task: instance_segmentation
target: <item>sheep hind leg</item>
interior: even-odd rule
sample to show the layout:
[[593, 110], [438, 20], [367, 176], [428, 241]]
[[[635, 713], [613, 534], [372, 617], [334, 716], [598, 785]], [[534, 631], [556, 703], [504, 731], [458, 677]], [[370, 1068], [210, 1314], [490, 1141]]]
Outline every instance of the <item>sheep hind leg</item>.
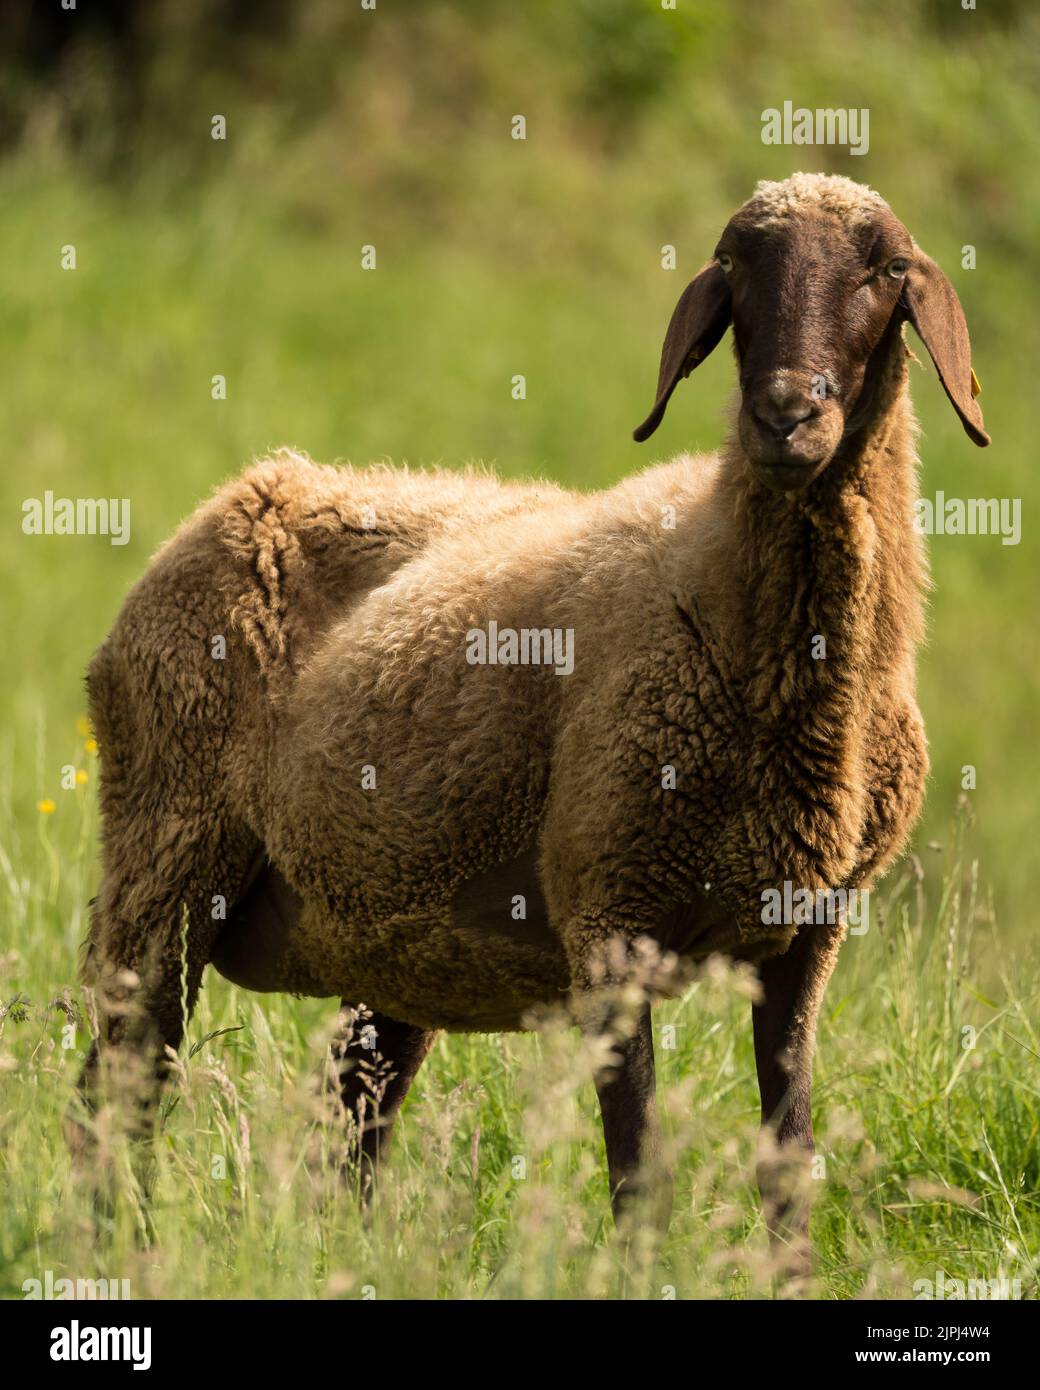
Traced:
[[179, 1047], [184, 1025], [184, 1005], [191, 1011], [201, 974], [195, 933], [183, 921], [179, 903], [168, 902], [145, 950], [123, 950], [116, 946], [119, 928], [109, 919], [101, 948], [95, 939], [88, 946], [98, 1028], [79, 1078], [76, 1097], [64, 1116], [64, 1133], [76, 1174], [90, 1193], [96, 1220], [105, 1225], [112, 1221], [126, 1196], [126, 1175], [110, 1140], [118, 1134], [128, 1140], [130, 1167], [142, 1205], [138, 1210], [137, 1236], [147, 1245], [154, 1237], [149, 1201], [154, 1177], [154, 1151], [149, 1141], [154, 1133], [157, 1101], [169, 1067], [166, 1049]]
[[[194, 960], [187, 940], [183, 940], [177, 904], [170, 904], [170, 920], [161, 925], [144, 951], [107, 952], [96, 963], [92, 983], [98, 1007], [99, 1035], [93, 1040], [78, 1082], [79, 1097], [88, 1117], [93, 1117], [103, 1103], [114, 1103], [131, 1138], [145, 1138], [153, 1124], [155, 1102], [169, 1067], [168, 1049], [178, 1049], [183, 1035], [185, 1005], [190, 1015], [201, 974]], [[66, 1131], [74, 1153], [90, 1149], [91, 1132], [81, 1116], [71, 1116]]]
[[193, 1010], [219, 921], [211, 913], [215, 894], [234, 902], [252, 852], [244, 841], [233, 846], [211, 827], [194, 839], [178, 836], [167, 855], [162, 837], [123, 837], [114, 825], [106, 845], [106, 871], [93, 909], [84, 969], [97, 1005], [98, 1037], [94, 1040], [78, 1081], [79, 1103], [66, 1120], [66, 1137], [75, 1155], [92, 1150], [92, 1119], [103, 1102], [112, 1101], [132, 1138], [147, 1137], [154, 1123], [155, 1101], [170, 1068], [168, 1049], [177, 1050]]
[[346, 1168], [357, 1179], [362, 1202], [370, 1202], [378, 1167], [388, 1151], [396, 1118], [415, 1078], [436, 1037], [436, 1031], [424, 1030], [342, 1001], [339, 1029], [330, 1049], [330, 1074], [349, 1126]]
[[818, 1015], [843, 936], [842, 927], [821, 926], [800, 931], [784, 954], [767, 960], [759, 968], [763, 996], [753, 1007], [754, 1040], [763, 1127], [757, 1171], [765, 1218], [781, 1275], [800, 1278], [810, 1273], [809, 1224], [809, 1160], [814, 1144], [811, 1103], [812, 1061]]

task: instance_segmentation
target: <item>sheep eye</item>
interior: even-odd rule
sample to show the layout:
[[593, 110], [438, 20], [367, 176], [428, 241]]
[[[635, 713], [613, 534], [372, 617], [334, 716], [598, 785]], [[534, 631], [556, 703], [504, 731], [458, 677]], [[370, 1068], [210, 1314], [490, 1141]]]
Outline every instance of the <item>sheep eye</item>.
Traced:
[[716, 257], [718, 264], [724, 273], [729, 273], [733, 267], [733, 258], [727, 253], [719, 252]]
[[910, 267], [910, 262], [908, 258], [901, 257], [897, 257], [888, 262], [885, 268], [886, 274], [893, 278], [902, 278], [908, 271]]

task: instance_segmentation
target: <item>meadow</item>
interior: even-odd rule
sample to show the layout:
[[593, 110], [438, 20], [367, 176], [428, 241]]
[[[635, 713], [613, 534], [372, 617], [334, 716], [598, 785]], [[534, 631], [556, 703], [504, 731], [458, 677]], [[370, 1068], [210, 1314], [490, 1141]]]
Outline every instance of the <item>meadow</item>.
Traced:
[[[1034, 533], [1035, 413], [1024, 370], [1040, 350], [1037, 18], [1011, 2], [976, 15], [937, 5], [701, 5], [689, 16], [616, 0], [561, 7], [422, 3], [371, 22], [315, 0], [289, 35], [252, 34], [230, 53], [197, 63], [199, 36], [160, 4], [156, 52], [132, 126], [105, 105], [114, 75], [102, 52], [47, 91], [3, 75], [3, 102], [25, 118], [0, 157], [0, 338], [3, 350], [0, 594], [4, 652], [0, 716], [0, 1295], [43, 1273], [130, 1278], [135, 1297], [668, 1297], [766, 1297], [776, 1293], [752, 1177], [757, 1108], [746, 976], [720, 968], [656, 1017], [675, 1026], [675, 1048], [658, 1048], [659, 1080], [677, 1181], [675, 1218], [663, 1248], [622, 1252], [612, 1238], [594, 1092], [576, 1035], [441, 1038], [412, 1091], [377, 1208], [365, 1222], [323, 1162], [340, 1135], [317, 1087], [336, 1002], [254, 997], [209, 977], [164, 1117], [147, 1203], [118, 1132], [103, 1132], [105, 1152], [126, 1181], [101, 1225], [64, 1149], [60, 1122], [89, 1032], [76, 962], [97, 871], [96, 764], [81, 683], [87, 662], [149, 556], [196, 503], [251, 458], [288, 443], [325, 462], [490, 463], [506, 476], [549, 476], [576, 488], [601, 487], [679, 449], [712, 449], [724, 433], [733, 361], [721, 350], [681, 390], [651, 447], [630, 440], [651, 402], [661, 337], [674, 301], [754, 182], [805, 168], [841, 172], [875, 186], [956, 283], [968, 318], [992, 448], [967, 443], [923, 352], [911, 384], [922, 427], [922, 496], [1022, 498], [1022, 540], [1005, 547], [997, 536], [932, 536], [933, 588], [919, 683], [934, 771], [913, 851], [874, 898], [870, 931], [847, 942], [820, 1021], [817, 1095], [816, 1296], [911, 1298], [916, 1279], [1012, 1279], [1035, 1299], [1040, 1248], [1040, 955], [1036, 946], [1037, 547]], [[785, 101], [871, 108], [869, 153], [763, 146], [759, 113]], [[44, 495], [130, 499], [131, 539], [24, 534], [23, 504]], [[226, 113], [227, 140], [210, 139], [212, 113]], [[527, 116], [527, 140], [509, 138], [515, 113]], [[676, 247], [677, 270], [662, 269], [662, 246]]]
[[[94, 868], [95, 807], [84, 787], [23, 846], [20, 862], [1, 861], [5, 917], [19, 946], [1, 956], [0, 1079], [4, 1097], [0, 1126], [5, 1218], [0, 1234], [0, 1297], [19, 1298], [27, 1279], [127, 1279], [133, 1298], [766, 1298], [783, 1292], [759, 1213], [754, 1173], [757, 1109], [747, 973], [717, 964], [684, 997], [655, 1011], [659, 1087], [668, 1156], [676, 1174], [675, 1209], [666, 1242], [622, 1246], [613, 1236], [590, 1056], [570, 1029], [531, 1035], [441, 1037], [413, 1087], [373, 1209], [366, 1219], [336, 1171], [346, 1131], [321, 1085], [336, 1003], [250, 995], [210, 974], [164, 1105], [154, 1154], [136, 1156], [111, 1113], [100, 1116], [97, 1168], [115, 1176], [118, 1199], [99, 1216], [91, 1176], [71, 1170], [60, 1127], [89, 1033], [72, 975]], [[952, 1279], [1032, 1300], [1038, 1296], [1040, 1092], [1034, 1082], [1040, 1047], [1040, 991], [1036, 955], [1010, 955], [971, 856], [970, 812], [962, 807], [943, 843], [928, 849], [928, 873], [914, 857], [870, 905], [870, 930], [848, 939], [821, 1018], [816, 1084], [815, 1277], [799, 1296], [909, 1299]]]

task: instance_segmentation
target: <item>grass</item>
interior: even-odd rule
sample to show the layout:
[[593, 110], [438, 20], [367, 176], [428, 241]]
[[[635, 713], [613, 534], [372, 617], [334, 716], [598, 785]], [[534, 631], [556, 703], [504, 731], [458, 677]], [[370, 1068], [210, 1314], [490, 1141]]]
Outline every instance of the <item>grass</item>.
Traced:
[[[454, 4], [361, 8], [300, 0], [291, 33], [238, 35], [224, 58], [174, 3], [156, 0], [141, 113], [129, 127], [106, 108], [112, 73], [88, 63], [37, 89], [0, 74], [0, 103], [23, 103], [27, 124], [0, 161], [0, 351], [3, 355], [0, 592], [6, 680], [0, 688], [0, 1165], [7, 1202], [0, 1237], [0, 1293], [46, 1271], [130, 1277], [136, 1296], [545, 1296], [596, 1295], [621, 1289], [593, 1093], [575, 1037], [442, 1038], [414, 1087], [378, 1210], [366, 1225], [318, 1161], [338, 1140], [313, 1092], [334, 1005], [246, 995], [215, 978], [207, 986], [157, 1153], [151, 1234], [117, 1135], [109, 1146], [127, 1181], [111, 1223], [100, 1230], [64, 1151], [59, 1124], [87, 1035], [74, 973], [97, 865], [92, 755], [82, 726], [82, 673], [129, 586], [182, 516], [249, 457], [288, 442], [323, 460], [491, 461], [507, 476], [547, 475], [579, 488], [606, 486], [654, 458], [719, 443], [734, 368], [719, 350], [680, 391], [649, 455], [628, 437], [649, 407], [662, 332], [677, 294], [754, 180], [806, 168], [843, 172], [877, 187], [954, 280], [966, 308], [992, 448], [981, 454], [966, 441], [928, 365], [914, 371], [912, 389], [922, 423], [923, 495], [1024, 498], [1022, 544], [1004, 548], [996, 537], [933, 537], [934, 593], [919, 682], [934, 771], [915, 853], [883, 888], [870, 932], [848, 942], [821, 1021], [817, 1099], [821, 1176], [814, 1222], [821, 1297], [908, 1296], [916, 1277], [1011, 1277], [1036, 1296], [1038, 1095], [1035, 803], [1038, 555], [1032, 521], [1035, 409], [1021, 372], [1040, 352], [1038, 220], [1036, 15], [1015, 0], [966, 13], [953, 6], [807, 0], [776, 9], [716, 1], [666, 14], [651, 0]], [[675, 1219], [659, 1256], [640, 1256], [624, 1288], [651, 1296], [767, 1296], [773, 1288], [750, 1172], [757, 1110], [748, 1011], [740, 977], [718, 976], [657, 1016], [678, 1025], [676, 1050], [657, 1049], [678, 1183]], [[791, 98], [796, 104], [871, 108], [871, 153], [763, 147], [759, 112]], [[23, 535], [22, 503], [49, 490], [58, 496], [131, 498], [132, 540]], [[228, 113], [228, 141], [209, 140], [210, 113]], [[528, 115], [528, 140], [508, 139], [513, 113]], [[661, 270], [662, 245], [676, 245], [678, 272]], [[378, 269], [361, 270], [362, 245], [377, 245]], [[977, 248], [977, 270], [959, 269], [964, 244]], [[78, 144], [69, 143], [65, 107], [77, 110]], [[210, 397], [214, 374], [227, 376], [227, 400]], [[60, 269], [61, 247], [72, 244], [78, 268]], [[511, 398], [513, 375], [526, 376], [526, 400]]]
[[[94, 802], [83, 786], [38, 820], [35, 833], [0, 863], [3, 913], [21, 947], [0, 957], [0, 1071], [4, 1089], [0, 1158], [6, 1216], [0, 1235], [0, 1296], [19, 1297], [26, 1278], [129, 1279], [133, 1297], [560, 1298], [607, 1297], [766, 1297], [777, 1291], [752, 1177], [757, 1109], [746, 975], [720, 967], [654, 1015], [660, 1094], [677, 1191], [672, 1226], [661, 1250], [622, 1249], [613, 1236], [589, 1057], [567, 1029], [526, 1036], [441, 1036], [405, 1109], [372, 1218], [366, 1221], [333, 1170], [343, 1133], [319, 1086], [336, 1002], [250, 996], [210, 973], [163, 1114], [146, 1201], [138, 1172], [109, 1112], [98, 1119], [102, 1160], [119, 1175], [118, 1200], [102, 1220], [94, 1213], [90, 1185], [69, 1164], [60, 1125], [89, 1035], [71, 972], [94, 874]], [[821, 1020], [816, 1096], [818, 1179], [814, 1184], [815, 1297], [909, 1297], [918, 1279], [1018, 1279], [1023, 1298], [1039, 1297], [1040, 993], [1036, 958], [1006, 956], [970, 850], [970, 812], [963, 807], [946, 843], [929, 851], [927, 873], [913, 860], [871, 907], [870, 930], [847, 941]], [[25, 980], [54, 982], [34, 996], [12, 987]], [[997, 954], [998, 988], [979, 986]]]

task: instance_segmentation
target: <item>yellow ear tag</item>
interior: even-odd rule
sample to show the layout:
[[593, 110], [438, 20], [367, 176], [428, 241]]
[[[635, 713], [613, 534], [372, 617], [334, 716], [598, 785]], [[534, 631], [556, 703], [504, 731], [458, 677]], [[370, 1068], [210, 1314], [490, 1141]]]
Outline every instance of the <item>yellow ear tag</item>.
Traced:
[[691, 351], [684, 362], [682, 374], [684, 379], [688, 377], [698, 364], [704, 359], [705, 355], [703, 348], [698, 344]]
[[973, 399], [979, 396], [982, 388], [973, 369], [971, 369], [971, 394]]

